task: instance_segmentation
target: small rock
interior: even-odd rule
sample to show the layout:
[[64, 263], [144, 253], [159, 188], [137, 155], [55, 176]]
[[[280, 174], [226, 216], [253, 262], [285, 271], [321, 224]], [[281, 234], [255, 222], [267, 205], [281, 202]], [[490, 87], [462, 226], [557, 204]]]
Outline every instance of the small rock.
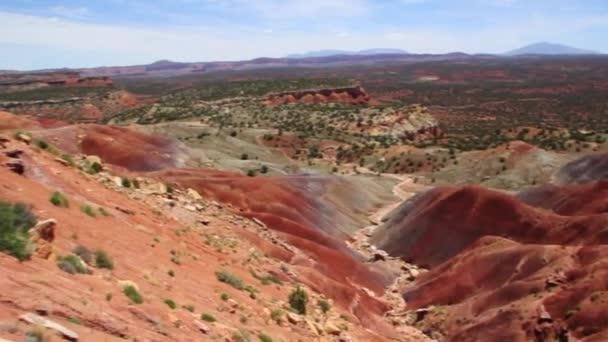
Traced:
[[21, 154], [25, 153], [21, 150], [11, 150], [6, 152], [5, 151], [5, 155], [11, 158], [20, 158]]
[[5, 166], [10, 170], [15, 173], [20, 174], [18, 175], [23, 175], [25, 171], [25, 167], [21, 161], [19, 160], [15, 161], [11, 161], [6, 163]]
[[133, 215], [136, 214], [132, 210], [116, 206], [115, 209], [125, 214], [129, 215]]
[[198, 330], [204, 334], [208, 334], [211, 330], [207, 325], [203, 323], [198, 321], [194, 321], [196, 326]]
[[62, 158], [57, 157], [57, 158], [53, 159], [56, 161], [61, 164], [65, 166], [69, 166], [69, 162]]
[[382, 250], [376, 250], [373, 255], [372, 260], [375, 261], [386, 261], [389, 256], [387, 252]]
[[324, 329], [325, 333], [332, 335], [340, 335], [342, 331], [338, 326], [333, 323], [329, 321], [325, 323]]
[[27, 144], [30, 144], [32, 140], [32, 138], [28, 135], [23, 133], [19, 133], [14, 137], [18, 140], [23, 142]]
[[199, 222], [204, 225], [205, 225], [205, 226], [210, 224], [211, 222], [211, 220], [209, 218], [205, 217], [201, 218], [200, 217]]
[[186, 192], [188, 196], [189, 197], [193, 200], [201, 200], [203, 199], [201, 195], [195, 190], [190, 188], [188, 188]]
[[420, 273], [417, 269], [411, 268], [409, 269], [408, 270], [408, 280], [412, 281], [416, 279], [419, 275]]
[[291, 312], [287, 312], [287, 320], [292, 324], [299, 324], [302, 320], [300, 316], [296, 314]]
[[85, 158], [86, 161], [92, 164], [95, 163], [102, 165], [102, 161], [100, 157], [93, 155], [87, 155]]
[[112, 177], [112, 180], [114, 184], [118, 187], [122, 187], [123, 186], [122, 183], [122, 178], [120, 177], [114, 176], [116, 177]]
[[19, 317], [20, 320], [28, 323], [33, 324], [39, 325], [49, 329], [57, 331], [60, 334], [66, 339], [72, 341], [78, 341], [79, 335], [75, 332], [55, 322], [33, 313], [27, 313], [20, 316]]
[[195, 206], [189, 205], [185, 205], [184, 208], [185, 209], [192, 212], [196, 212], [197, 210]]
[[253, 219], [252, 217], [252, 221], [258, 225], [259, 226], [263, 228], [267, 228], [267, 227], [263, 222], [258, 219], [254, 217]]
[[237, 308], [239, 307], [239, 303], [235, 300], [231, 298], [229, 299], [228, 299], [227, 303], [233, 308]]

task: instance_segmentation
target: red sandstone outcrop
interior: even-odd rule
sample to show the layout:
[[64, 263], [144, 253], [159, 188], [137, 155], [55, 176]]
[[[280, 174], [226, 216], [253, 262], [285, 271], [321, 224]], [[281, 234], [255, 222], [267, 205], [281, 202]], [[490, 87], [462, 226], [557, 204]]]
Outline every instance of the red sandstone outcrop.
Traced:
[[331, 88], [316, 90], [310, 90], [287, 92], [271, 94], [263, 101], [267, 105], [280, 105], [292, 103], [340, 103], [358, 105], [370, 104], [371, 98], [369, 94], [360, 86], [353, 86], [355, 87]]

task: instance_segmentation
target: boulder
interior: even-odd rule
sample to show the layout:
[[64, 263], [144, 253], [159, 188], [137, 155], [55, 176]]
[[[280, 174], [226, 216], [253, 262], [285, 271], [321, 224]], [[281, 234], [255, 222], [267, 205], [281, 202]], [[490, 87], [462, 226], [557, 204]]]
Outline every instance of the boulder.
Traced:
[[17, 150], [12, 150], [4, 152], [5, 155], [10, 158], [20, 158], [21, 154], [25, 153], [21, 150], [15, 149]]
[[37, 222], [33, 229], [32, 228], [31, 232], [35, 240], [41, 239], [48, 242], [53, 242], [55, 238], [55, 230], [57, 222], [54, 218], [49, 219]]
[[203, 323], [198, 321], [194, 321], [195, 324], [197, 328], [200, 332], [204, 334], [208, 334], [211, 330], [207, 325]]
[[15, 173], [20, 174], [18, 175], [23, 175], [25, 171], [25, 167], [21, 161], [19, 160], [14, 160], [16, 161], [11, 161], [6, 163], [5, 166], [10, 170]]
[[375, 261], [386, 261], [389, 256], [387, 252], [382, 250], [376, 250], [373, 255], [372, 260]]
[[201, 200], [203, 199], [201, 195], [195, 190], [190, 188], [187, 189], [187, 195], [193, 200], [197, 200], [195, 201]]
[[33, 313], [27, 313], [20, 316], [19, 317], [20, 320], [30, 324], [33, 324], [47, 328], [58, 332], [61, 336], [70, 341], [78, 341], [79, 337], [77, 333], [72, 330], [57, 323], [48, 319]]
[[330, 335], [340, 335], [342, 331], [337, 325], [330, 321], [329, 321], [325, 323], [324, 329], [325, 333], [329, 334]]
[[298, 315], [294, 313], [290, 312], [286, 312], [288, 313], [286, 314], [288, 322], [289, 322], [296, 325], [300, 323], [302, 320], [302, 318]]
[[31, 136], [28, 135], [24, 133], [19, 133], [14, 137], [18, 140], [23, 142], [27, 144], [30, 144], [32, 140]]
[[419, 275], [420, 272], [416, 269], [412, 268], [409, 268], [407, 272], [408, 272], [408, 277], [407, 279], [411, 281], [415, 280]]

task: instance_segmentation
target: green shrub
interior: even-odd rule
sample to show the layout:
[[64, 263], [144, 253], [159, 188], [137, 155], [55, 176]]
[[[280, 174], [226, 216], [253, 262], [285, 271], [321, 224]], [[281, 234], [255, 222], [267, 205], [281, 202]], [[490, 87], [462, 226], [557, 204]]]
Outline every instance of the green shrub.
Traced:
[[283, 315], [283, 314], [282, 310], [278, 309], [273, 309], [270, 316], [272, 320], [278, 323], [281, 319]]
[[74, 324], [80, 325], [81, 323], [81, 322], [78, 318], [74, 317], [70, 317], [69, 316], [68, 321]]
[[254, 170], [248, 170], [247, 172], [247, 176], [251, 177], [255, 177], [256, 175], [256, 171]]
[[60, 192], [56, 191], [54, 192], [53, 192], [49, 200], [54, 205], [58, 207], [68, 208], [69, 206], [69, 202], [66, 197], [63, 196]]
[[87, 269], [82, 260], [77, 256], [73, 254], [68, 255], [63, 257], [58, 260], [57, 264], [60, 269], [70, 274], [87, 274]]
[[165, 299], [164, 302], [166, 305], [172, 309], [176, 309], [177, 307], [176, 303], [173, 300], [169, 299]]
[[114, 268], [114, 264], [112, 259], [105, 251], [101, 250], [97, 250], [95, 253], [95, 261], [96, 267], [101, 268], [112, 269]]
[[126, 286], [123, 290], [123, 292], [133, 303], [138, 304], [142, 304], [144, 301], [143, 297], [137, 290], [134, 286]]
[[220, 297], [222, 299], [220, 300], [226, 301], [230, 298], [229, 294], [226, 293], [222, 293]]
[[29, 247], [29, 229], [35, 225], [36, 219], [27, 206], [20, 203], [13, 204], [0, 201], [0, 250], [15, 257], [21, 261], [29, 259], [31, 255], [31, 250]]
[[99, 207], [98, 210], [101, 215], [107, 217], [111, 216], [111, 215], [105, 208], [101, 207]]
[[263, 333], [260, 333], [258, 336], [259, 340], [262, 342], [271, 342], [273, 341], [271, 337], [270, 336]]
[[170, 270], [169, 269], [168, 274], [170, 277], [174, 277], [175, 276], [175, 272], [172, 270]]
[[44, 150], [45, 150], [50, 146], [45, 141], [41, 140], [35, 140], [35, 142], [34, 142], [36, 146]]
[[84, 213], [88, 216], [93, 218], [96, 217], [96, 214], [94, 210], [88, 205], [84, 205], [80, 208], [83, 213]]
[[73, 254], [74, 254], [80, 257], [85, 263], [90, 264], [92, 264], [91, 263], [93, 259], [93, 254], [89, 249], [84, 246], [80, 245], [78, 245], [73, 249]]
[[322, 311], [323, 313], [327, 313], [331, 308], [331, 306], [329, 302], [326, 300], [322, 299], [318, 301], [318, 305]]
[[127, 178], [123, 177], [121, 180], [121, 182], [122, 186], [126, 188], [130, 188], [131, 186], [131, 181]]
[[251, 337], [249, 332], [245, 330], [241, 330], [234, 332], [232, 337], [232, 341], [237, 342], [249, 342], [251, 341]]
[[291, 308], [297, 313], [302, 315], [306, 314], [306, 307], [308, 300], [308, 296], [306, 292], [299, 286], [291, 292], [288, 299]]
[[216, 276], [219, 281], [230, 285], [235, 288], [240, 290], [244, 289], [244, 284], [242, 280], [236, 276], [227, 271], [218, 271], [217, 273], [216, 271]]
[[204, 313], [202, 314], [201, 315], [201, 320], [209, 322], [215, 322], [217, 321], [215, 317], [213, 315], [205, 313]]
[[195, 306], [191, 304], [187, 304], [189, 305], [183, 305], [182, 308], [188, 311], [193, 313], [195, 310]]

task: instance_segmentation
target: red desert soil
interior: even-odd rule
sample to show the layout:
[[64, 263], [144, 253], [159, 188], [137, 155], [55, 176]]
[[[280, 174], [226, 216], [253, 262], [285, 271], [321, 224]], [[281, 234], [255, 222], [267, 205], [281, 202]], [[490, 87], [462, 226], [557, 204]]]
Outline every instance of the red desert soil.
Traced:
[[134, 171], [152, 171], [169, 167], [181, 166], [178, 156], [180, 149], [179, 143], [172, 139], [147, 135], [121, 127], [88, 124], [86, 125], [75, 125], [33, 132], [34, 136], [44, 140], [71, 154], [81, 153], [99, 156], [104, 162], [125, 168]]
[[[216, 338], [231, 336], [235, 329], [246, 329], [256, 335], [260, 332], [290, 340], [317, 338], [307, 324], [290, 324], [286, 327], [275, 324], [264, 311], [280, 306], [273, 298], [286, 299], [295, 282], [306, 284], [313, 290], [319, 289], [337, 302], [331, 317], [337, 320], [340, 312], [346, 314], [355, 324], [344, 321], [352, 338], [363, 341], [380, 341], [393, 334], [392, 329], [378, 316], [387, 308], [361, 290], [354, 279], [346, 280], [344, 274], [374, 283], [363, 266], [344, 252], [302, 239], [296, 246], [318, 251], [321, 260], [310, 259], [293, 247], [288, 248], [262, 236], [269, 234], [252, 221], [235, 215], [208, 202], [200, 213], [193, 213], [179, 205], [167, 205], [171, 195], [155, 196], [115, 187], [111, 181], [102, 186], [100, 179], [59, 163], [54, 155], [44, 151], [38, 151], [21, 142], [11, 140], [3, 146], [5, 150], [21, 149], [26, 172], [22, 177], [0, 166], [0, 198], [5, 201], [28, 203], [40, 219], [55, 218], [57, 222], [51, 255], [46, 259], [36, 255], [29, 261], [21, 262], [0, 252], [0, 264], [5, 275], [0, 281], [0, 319], [12, 323], [23, 312], [46, 312], [50, 318], [78, 332], [84, 341], [107, 341], [133, 337], [152, 341]], [[91, 275], [72, 275], [59, 270], [54, 258], [70, 253], [77, 245], [104, 250], [114, 259], [114, 270], [93, 268]], [[260, 290], [255, 299], [217, 280], [214, 272], [226, 269]], [[134, 281], [145, 299], [143, 304], [133, 305], [122, 293], [118, 283], [123, 280]], [[263, 286], [252, 276], [251, 269], [260, 274], [273, 273], [288, 282], [283, 285]], [[218, 319], [217, 323], [205, 323], [210, 329], [206, 338], [199, 330], [200, 313], [211, 313]], [[69, 208], [54, 207], [49, 201], [52, 191], [60, 191], [69, 199]], [[108, 210], [109, 215], [87, 216], [80, 208], [85, 205]], [[224, 291], [239, 303], [236, 310], [219, 298]], [[257, 248], [284, 261], [261, 255], [251, 258]], [[164, 302], [165, 298], [178, 302], [178, 308], [172, 311]], [[1, 337], [15, 339], [16, 335], [9, 332], [0, 332]], [[21, 337], [27, 327], [15, 323]], [[336, 274], [329, 277], [323, 268], [331, 268]], [[194, 312], [183, 309], [181, 305], [194, 305]], [[70, 323], [68, 318], [77, 318], [81, 324]], [[200, 224], [203, 214], [210, 223]], [[225, 248], [217, 248], [216, 243], [226, 243]], [[247, 324], [240, 323], [242, 317], [247, 317]], [[7, 159], [2, 153], [2, 164]], [[282, 266], [285, 261], [293, 265]]]
[[23, 116], [17, 116], [12, 114], [12, 113], [0, 111], [0, 130], [6, 130], [29, 129], [35, 129], [40, 128], [40, 124], [36, 120]]
[[[362, 263], [362, 257], [349, 250], [343, 240], [348, 237], [331, 224], [333, 217], [331, 210], [304, 191], [299, 190], [303, 183], [312, 182], [311, 177], [249, 177], [234, 173], [200, 169], [175, 169], [161, 171], [150, 175], [169, 184], [174, 184], [181, 188], [193, 188], [206, 198], [211, 198], [223, 203], [228, 203], [237, 209], [240, 215], [258, 219], [281, 236], [292, 245], [298, 247], [314, 261], [313, 265], [306, 261], [303, 265], [312, 266], [327, 278], [324, 282], [312, 281], [308, 285], [323, 293], [334, 293], [339, 296], [336, 300], [344, 305], [352, 305], [360, 300], [369, 303], [371, 312], [379, 314], [386, 310], [385, 306], [359, 289], [362, 285], [379, 295], [392, 279], [386, 274], [373, 271]], [[361, 310], [359, 318], [371, 322], [376, 320], [368, 317], [367, 310]]]
[[402, 290], [409, 309], [434, 307], [417, 325], [424, 331], [441, 330], [449, 341], [478, 341], [482, 340], [535, 341], [563, 340], [568, 336], [585, 341], [605, 341], [608, 337], [608, 326], [605, 319], [608, 310], [608, 263], [605, 258], [608, 248], [608, 215], [603, 214], [605, 206], [604, 182], [588, 185], [555, 188], [523, 196], [538, 207], [531, 206], [510, 195], [477, 187], [439, 187], [417, 195], [392, 213], [391, 218], [375, 233], [374, 240], [377, 246], [408, 261], [432, 268]]

